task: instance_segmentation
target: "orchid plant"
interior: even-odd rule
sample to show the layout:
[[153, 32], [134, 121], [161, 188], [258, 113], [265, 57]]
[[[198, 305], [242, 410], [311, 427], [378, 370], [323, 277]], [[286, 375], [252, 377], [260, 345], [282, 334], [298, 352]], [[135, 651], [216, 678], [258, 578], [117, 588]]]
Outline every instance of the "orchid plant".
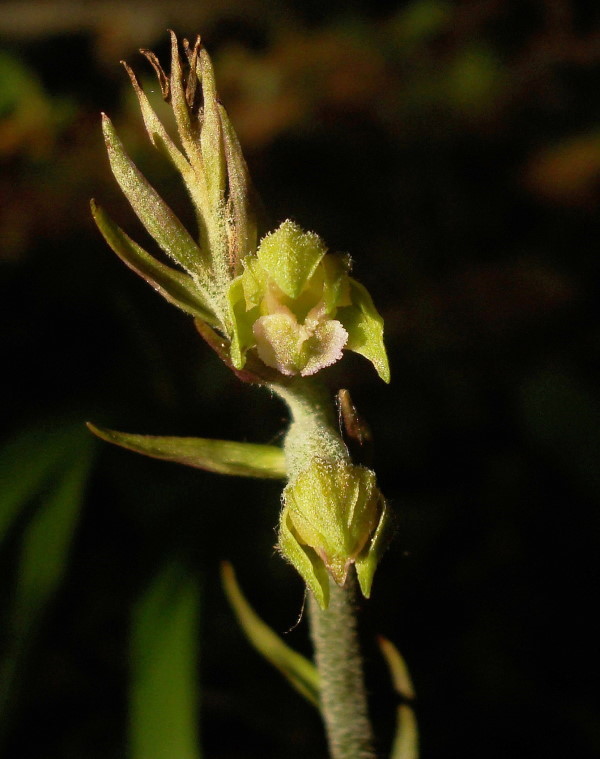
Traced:
[[[103, 114], [103, 130], [112, 172], [140, 221], [173, 265], [164, 264], [137, 244], [92, 200], [92, 214], [103, 236], [118, 256], [167, 300], [191, 316], [200, 335], [241, 381], [267, 388], [286, 402], [292, 419], [282, 447], [200, 438], [179, 438], [135, 435], [89, 425], [99, 437], [134, 451], [223, 474], [284, 480], [278, 539], [278, 552], [296, 568], [306, 585], [311, 633], [315, 648], [315, 664], [288, 648], [252, 611], [242, 595], [230, 566], [224, 567], [224, 585], [234, 609], [249, 638], [323, 714], [332, 759], [365, 759], [375, 756], [356, 623], [354, 593], [370, 596], [374, 574], [390, 535], [390, 512], [372, 470], [352, 460], [348, 442], [361, 440], [363, 428], [347, 391], [337, 394], [344, 430], [339, 427], [332, 398], [318, 376], [322, 370], [341, 360], [345, 350], [355, 351], [369, 360], [382, 380], [390, 382], [389, 365], [383, 341], [383, 321], [365, 287], [352, 277], [350, 257], [330, 252], [322, 238], [288, 219], [271, 231], [259, 228], [252, 187], [237, 136], [218, 98], [212, 61], [198, 38], [193, 45], [183, 40], [183, 58], [175, 33], [171, 33], [171, 64], [168, 76], [153, 52], [142, 51], [155, 70], [163, 96], [173, 110], [178, 140], [172, 137], [158, 117], [132, 69], [124, 64], [138, 99], [150, 142], [168, 158], [183, 180], [196, 214], [197, 236], [187, 230], [131, 161], [109, 118]], [[395, 686], [405, 700], [398, 710], [399, 731], [391, 753], [394, 759], [416, 758], [416, 729], [410, 705], [412, 690], [401, 655], [385, 640], [381, 648], [390, 666]]]

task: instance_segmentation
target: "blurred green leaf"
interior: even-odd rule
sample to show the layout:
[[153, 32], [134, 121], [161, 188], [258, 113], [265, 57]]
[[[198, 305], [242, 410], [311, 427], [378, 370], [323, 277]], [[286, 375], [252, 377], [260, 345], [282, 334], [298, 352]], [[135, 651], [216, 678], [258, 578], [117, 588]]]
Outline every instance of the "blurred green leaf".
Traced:
[[134, 607], [132, 618], [131, 647], [130, 755], [131, 759], [199, 759], [197, 662], [198, 656], [198, 630], [200, 591], [198, 581], [177, 564], [170, 564], [162, 569]]
[[274, 666], [278, 669], [296, 690], [315, 706], [319, 707], [319, 687], [318, 674], [315, 667], [309, 660], [286, 645], [258, 616], [247, 602], [237, 582], [233, 567], [225, 561], [222, 565], [222, 581], [228, 599], [241, 626], [252, 645]]
[[90, 469], [92, 458], [92, 442], [79, 425], [74, 427], [57, 428], [54, 433], [32, 431], [24, 434], [5, 449], [0, 458], [1, 487], [0, 506], [4, 531], [21, 511], [26, 508], [35, 506], [32, 516], [24, 528], [14, 591], [14, 600], [9, 610], [9, 631], [8, 644], [0, 665], [0, 711], [5, 717], [2, 727], [6, 729], [6, 715], [9, 708], [13, 708], [16, 700], [15, 689], [19, 682], [19, 674], [40, 620], [60, 586], [66, 571], [70, 547], [83, 499], [84, 488]]
[[[64, 459], [74, 434], [73, 428], [56, 430], [50, 433], [43, 429], [34, 429], [25, 431], [5, 445], [0, 451], [0, 544], [19, 514], [46, 485]], [[81, 427], [78, 425], [77, 436], [81, 438]]]
[[276, 446], [199, 438], [154, 436], [125, 433], [98, 427], [88, 422], [88, 428], [103, 440], [151, 457], [166, 460], [217, 473], [232, 475], [262, 478], [283, 479], [286, 475], [284, 451]]
[[382, 653], [388, 665], [390, 672], [394, 689], [404, 701], [397, 706], [397, 726], [391, 752], [390, 759], [419, 759], [418, 729], [415, 714], [410, 702], [414, 700], [415, 694], [407, 665], [397, 648], [388, 640], [380, 635], [378, 642]]

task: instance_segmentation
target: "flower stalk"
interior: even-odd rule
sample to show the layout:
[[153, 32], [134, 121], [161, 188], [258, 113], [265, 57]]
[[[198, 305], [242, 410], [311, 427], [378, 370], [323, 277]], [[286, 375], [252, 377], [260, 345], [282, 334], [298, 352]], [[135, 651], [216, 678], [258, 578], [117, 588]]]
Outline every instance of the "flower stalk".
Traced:
[[369, 716], [362, 661], [358, 636], [355, 594], [355, 583], [350, 576], [345, 586], [340, 587], [330, 580], [330, 601], [327, 609], [321, 609], [313, 596], [309, 596], [309, 616], [311, 636], [315, 650], [315, 659], [320, 678], [321, 692], [321, 710], [326, 729], [331, 759], [375, 759], [373, 744], [373, 732]]

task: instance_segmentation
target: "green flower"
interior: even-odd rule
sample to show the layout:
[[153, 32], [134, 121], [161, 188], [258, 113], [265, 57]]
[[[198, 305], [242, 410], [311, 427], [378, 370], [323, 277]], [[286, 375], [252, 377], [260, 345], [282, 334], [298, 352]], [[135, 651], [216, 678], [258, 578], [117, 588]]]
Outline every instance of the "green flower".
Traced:
[[288, 220], [262, 240], [255, 255], [243, 259], [243, 273], [231, 282], [229, 289], [230, 316], [233, 329], [231, 356], [234, 366], [240, 370], [244, 365], [247, 351], [255, 348], [264, 363], [286, 375], [311, 375], [339, 360], [343, 349], [349, 349], [362, 354], [372, 362], [382, 379], [389, 382], [389, 367], [383, 341], [383, 322], [365, 288], [349, 276], [350, 262], [348, 257], [327, 253], [325, 244], [316, 233], [303, 231], [297, 224]]
[[344, 585], [351, 565], [355, 565], [360, 586], [365, 597], [369, 597], [374, 573], [386, 541], [388, 514], [386, 503], [376, 484], [375, 472], [365, 467], [315, 458], [309, 467], [288, 484], [283, 493], [283, 508], [280, 519], [279, 546], [282, 553], [295, 566], [323, 608], [327, 606], [329, 594], [329, 574], [339, 586]]

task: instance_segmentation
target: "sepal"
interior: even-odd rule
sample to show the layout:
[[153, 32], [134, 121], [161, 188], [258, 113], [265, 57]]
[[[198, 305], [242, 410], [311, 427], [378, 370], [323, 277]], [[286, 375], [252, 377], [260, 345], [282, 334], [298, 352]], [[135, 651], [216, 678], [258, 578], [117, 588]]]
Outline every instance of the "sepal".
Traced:
[[338, 318], [347, 330], [349, 336], [346, 348], [362, 355], [372, 363], [380, 377], [388, 384], [390, 380], [390, 372], [388, 359], [383, 340], [383, 320], [374, 305], [371, 297], [367, 289], [353, 278], [349, 278], [351, 305], [338, 311]]
[[366, 597], [370, 594], [371, 584], [384, 542], [388, 517], [384, 499], [376, 485], [375, 474], [369, 469], [344, 462], [334, 462], [314, 457], [306, 469], [294, 478], [286, 487], [283, 494], [283, 507], [280, 519], [279, 545], [282, 553], [297, 568], [323, 609], [328, 605], [328, 573], [340, 587], [345, 584], [350, 566], [355, 563], [361, 589]]

